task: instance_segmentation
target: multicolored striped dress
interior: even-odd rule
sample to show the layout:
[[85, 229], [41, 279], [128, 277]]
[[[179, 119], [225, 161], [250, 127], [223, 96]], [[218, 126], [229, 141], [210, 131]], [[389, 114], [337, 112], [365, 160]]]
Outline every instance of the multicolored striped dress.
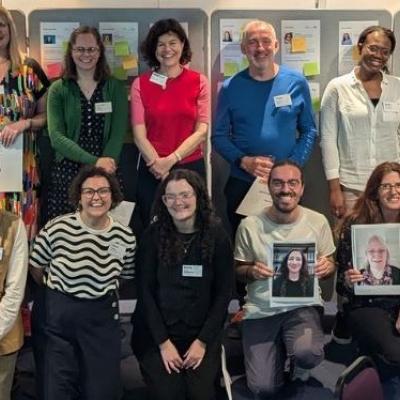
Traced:
[[[36, 113], [36, 108], [38, 100], [45, 94], [50, 84], [45, 74], [38, 63], [32, 59], [26, 59], [18, 72], [9, 72], [0, 84], [4, 89], [0, 95], [0, 130], [9, 123], [16, 122], [20, 120], [34, 117]], [[39, 208], [39, 201], [37, 192], [39, 181], [36, 154], [36, 139], [37, 131], [27, 130], [24, 132], [23, 163], [23, 191], [16, 193], [0, 193], [0, 209], [5, 209], [22, 216], [28, 233], [28, 239], [31, 240], [35, 235], [37, 231], [37, 223]]]

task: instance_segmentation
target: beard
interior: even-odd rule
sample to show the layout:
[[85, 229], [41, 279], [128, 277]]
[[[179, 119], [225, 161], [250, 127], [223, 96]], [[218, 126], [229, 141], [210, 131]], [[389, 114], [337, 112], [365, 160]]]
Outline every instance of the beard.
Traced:
[[273, 204], [274, 206], [278, 211], [282, 213], [287, 214], [291, 213], [298, 205], [298, 201], [297, 201], [293, 203], [289, 206], [281, 206], [279, 202], [280, 198], [285, 197], [290, 197], [296, 199], [296, 194], [292, 192], [281, 192], [273, 196]]

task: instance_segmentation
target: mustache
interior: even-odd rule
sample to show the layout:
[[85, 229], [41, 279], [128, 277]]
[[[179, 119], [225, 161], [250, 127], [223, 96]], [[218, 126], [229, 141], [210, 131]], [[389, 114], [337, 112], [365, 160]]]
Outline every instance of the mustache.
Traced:
[[296, 195], [292, 192], [287, 192], [281, 191], [283, 192], [280, 192], [276, 195], [279, 197], [284, 197], [288, 196], [293, 197]]

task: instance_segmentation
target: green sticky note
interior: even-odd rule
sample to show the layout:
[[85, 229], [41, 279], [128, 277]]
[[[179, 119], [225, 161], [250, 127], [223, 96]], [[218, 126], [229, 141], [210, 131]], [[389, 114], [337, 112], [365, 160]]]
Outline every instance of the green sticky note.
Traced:
[[249, 65], [247, 57], [243, 57], [241, 62], [240, 69], [242, 70], [246, 69]]
[[319, 98], [312, 98], [312, 107], [314, 112], [318, 112], [320, 111], [320, 107], [321, 103]]
[[115, 43], [114, 52], [115, 56], [120, 56], [120, 57], [129, 55], [129, 46], [128, 42], [124, 41], [120, 41]]
[[67, 41], [63, 41], [62, 44], [62, 49], [64, 54], [66, 53], [67, 49], [68, 43]]
[[122, 80], [126, 80], [127, 78], [127, 73], [125, 69], [121, 66], [119, 67], [115, 67], [113, 71], [113, 76], [118, 79]]
[[304, 76], [312, 76], [319, 75], [320, 73], [319, 65], [318, 62], [309, 62], [303, 64], [303, 70]]
[[237, 63], [233, 62], [225, 62], [224, 65], [224, 75], [225, 77], [229, 77], [232, 76], [238, 72], [239, 72], [239, 67]]

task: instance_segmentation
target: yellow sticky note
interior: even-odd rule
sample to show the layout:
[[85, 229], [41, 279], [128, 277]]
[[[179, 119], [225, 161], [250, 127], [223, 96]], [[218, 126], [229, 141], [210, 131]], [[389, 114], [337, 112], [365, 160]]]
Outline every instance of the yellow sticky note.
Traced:
[[224, 65], [224, 76], [227, 77], [232, 76], [238, 72], [239, 72], [239, 67], [237, 63], [233, 62], [225, 62]]
[[129, 46], [128, 42], [125, 41], [115, 42], [114, 52], [115, 56], [128, 56], [129, 54]]
[[63, 53], [66, 53], [67, 49], [68, 43], [67, 41], [63, 41], [62, 43], [62, 47]]
[[127, 78], [127, 74], [126, 70], [122, 67], [115, 67], [113, 72], [113, 76], [118, 79], [122, 80], [126, 80]]
[[138, 67], [137, 59], [135, 56], [131, 55], [127, 56], [124, 56], [122, 59], [122, 66], [124, 70], [126, 70], [133, 69]]
[[354, 45], [352, 48], [352, 60], [356, 63], [358, 63], [360, 60], [360, 53], [358, 48], [357, 45]]
[[303, 36], [295, 36], [292, 38], [291, 45], [291, 51], [292, 53], [301, 52], [306, 52], [307, 50], [307, 45], [306, 38]]
[[320, 73], [319, 65], [318, 62], [309, 62], [303, 64], [303, 72], [304, 76], [312, 76], [319, 75]]
[[312, 98], [312, 107], [314, 112], [318, 112], [320, 111], [320, 107], [321, 103], [319, 98]]

